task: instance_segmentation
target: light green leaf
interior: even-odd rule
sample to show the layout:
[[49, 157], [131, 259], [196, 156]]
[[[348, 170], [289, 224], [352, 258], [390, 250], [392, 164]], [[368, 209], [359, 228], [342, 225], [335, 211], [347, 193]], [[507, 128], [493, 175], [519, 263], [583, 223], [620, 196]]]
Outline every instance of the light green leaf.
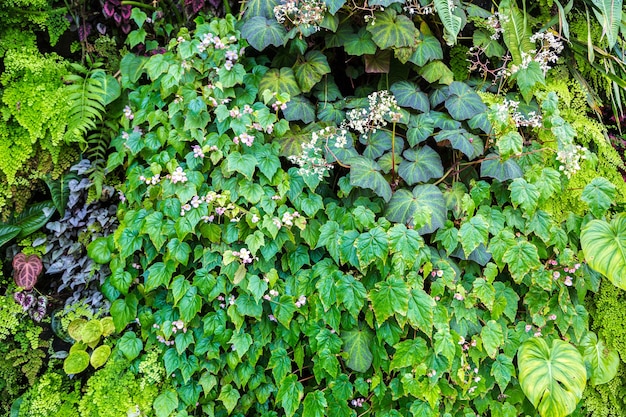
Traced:
[[365, 55], [371, 55], [376, 53], [377, 48], [376, 44], [372, 40], [372, 35], [365, 27], [361, 27], [357, 33], [351, 33], [346, 36], [346, 40], [343, 44], [345, 50], [348, 55], [360, 56]]
[[579, 349], [585, 362], [589, 363], [591, 370], [591, 376], [590, 381], [594, 386], [606, 383], [613, 379], [616, 375], [618, 371], [620, 363], [620, 359], [619, 354], [615, 351], [608, 350], [603, 341], [598, 339], [596, 335], [591, 332], [587, 332], [580, 343]]
[[420, 336], [412, 339], [403, 341], [394, 345], [395, 352], [390, 365], [390, 370], [398, 369], [406, 367], [410, 367], [414, 368], [421, 364], [424, 360], [428, 347], [425, 341]]
[[280, 401], [287, 417], [293, 417], [293, 416], [297, 410], [304, 395], [304, 390], [302, 384], [299, 382], [296, 374], [292, 374], [285, 377], [280, 384], [275, 400]]
[[346, 366], [357, 372], [366, 372], [370, 367], [373, 359], [373, 355], [369, 347], [372, 343], [373, 337], [371, 333], [368, 329], [360, 330], [355, 329], [347, 331], [343, 331], [341, 336], [344, 343], [344, 350], [347, 354]]
[[423, 34], [423, 38], [418, 40], [414, 52], [409, 59], [409, 61], [421, 67], [425, 65], [430, 61], [443, 59], [443, 52], [439, 40], [434, 36], [430, 34]]
[[609, 49], [612, 49], [617, 41], [619, 35], [622, 18], [622, 0], [592, 0], [594, 6], [593, 10], [603, 30], [602, 37], [607, 36]]
[[518, 8], [515, 0], [501, 0], [498, 11], [502, 17], [500, 20], [503, 31], [503, 39], [512, 57], [512, 64], [519, 65], [523, 62], [522, 53], [528, 53], [534, 49], [534, 45], [529, 41], [532, 33], [528, 24], [527, 26], [526, 18]]
[[243, 174], [247, 179], [251, 180], [256, 166], [258, 162], [256, 158], [252, 155], [246, 154], [241, 154], [236, 151], [229, 154], [227, 158], [227, 169], [231, 172], [237, 172]]
[[131, 361], [138, 357], [140, 353], [143, 348], [143, 343], [141, 339], [137, 338], [135, 333], [131, 331], [128, 331], [118, 340], [117, 345], [121, 351], [128, 361]]
[[[336, 283], [337, 293], [337, 300], [343, 304], [351, 315], [355, 318], [357, 318], [362, 307], [363, 307], [366, 295], [366, 290], [362, 283], [354, 278], [352, 275], [346, 274], [342, 274], [340, 280]], [[326, 293], [323, 297], [326, 298]]]
[[496, 355], [498, 354], [499, 348], [504, 342], [504, 335], [502, 330], [502, 326], [497, 322], [493, 320], [489, 320], [481, 330], [481, 338], [486, 352], [490, 357], [495, 359]]
[[166, 390], [159, 395], [154, 401], [153, 407], [157, 417], [169, 417], [173, 411], [177, 410], [179, 401], [176, 392], [172, 390]]
[[454, 3], [447, 0], [434, 0], [435, 8], [445, 29], [446, 34], [444, 36], [448, 45], [452, 45], [456, 43], [456, 39], [463, 25], [463, 19], [453, 12]]
[[417, 231], [408, 228], [403, 224], [396, 224], [388, 230], [390, 248], [390, 252], [400, 254], [410, 267], [412, 266], [421, 250], [424, 246], [424, 241]]
[[434, 310], [436, 306], [436, 303], [434, 299], [422, 289], [413, 288], [410, 293], [407, 314], [407, 318], [411, 326], [420, 330], [429, 336], [432, 330], [434, 318]]
[[617, 193], [616, 186], [603, 177], [596, 177], [588, 184], [584, 188], [581, 196], [581, 200], [587, 203], [593, 215], [597, 218], [599, 218], [603, 216], [614, 201]]
[[521, 135], [516, 131], [511, 131], [498, 138], [496, 143], [499, 153], [502, 158], [506, 159], [512, 156], [516, 156], [521, 154], [523, 146], [523, 139]]
[[514, 206], [515, 207], [520, 206], [523, 211], [530, 214], [534, 212], [537, 206], [540, 195], [540, 192], [534, 184], [528, 183], [524, 178], [517, 178], [510, 184], [509, 189], [511, 192], [511, 200]]
[[398, 15], [395, 10], [388, 8], [381, 12], [379, 11], [375, 12], [375, 18], [372, 24], [367, 24], [367, 29], [372, 35], [373, 41], [383, 50], [402, 47], [409, 47], [413, 45], [415, 39], [419, 34], [419, 32], [413, 23], [409, 18], [402, 14]]
[[137, 314], [138, 301], [135, 295], [131, 293], [124, 299], [118, 299], [113, 302], [110, 309], [110, 312], [114, 322], [117, 333], [122, 331], [128, 324], [136, 318]]
[[504, 253], [502, 259], [509, 267], [509, 271], [516, 282], [519, 284], [527, 273], [540, 267], [540, 261], [536, 246], [524, 240], [518, 240], [515, 245], [508, 248]]
[[503, 394], [511, 379], [515, 374], [515, 368], [512, 362], [511, 358], [503, 354], [499, 354], [496, 358], [494, 362], [491, 367], [490, 375], [492, 375], [500, 388], [500, 389]]
[[286, 39], [287, 32], [284, 26], [280, 24], [273, 18], [268, 19], [267, 17], [257, 15], [245, 21], [245, 22], [241, 28], [241, 35], [247, 40], [249, 44], [257, 50], [262, 51], [270, 45], [278, 47], [282, 46]]
[[293, 98], [301, 93], [300, 88], [299, 89], [293, 70], [290, 68], [284, 67], [279, 69], [271, 69], [265, 73], [259, 84], [259, 94], [262, 95], [265, 90], [282, 95], [286, 94]]
[[306, 396], [304, 400], [303, 407], [303, 417], [325, 417], [325, 410], [328, 406], [325, 396], [323, 391], [316, 390], [318, 391], [309, 392]]
[[69, 375], [77, 374], [82, 372], [88, 368], [90, 361], [90, 357], [88, 353], [83, 350], [76, 350], [71, 351], [68, 356], [64, 359], [63, 366], [64, 371]]
[[362, 234], [357, 239], [356, 244], [357, 254], [362, 271], [363, 270], [376, 259], [386, 259], [388, 252], [388, 240], [387, 235], [381, 227], [376, 227]]
[[545, 84], [544, 74], [538, 62], [532, 61], [525, 67], [521, 67], [513, 74], [511, 78], [516, 80], [521, 93], [525, 101], [529, 103], [533, 96], [533, 93], [537, 84]]
[[391, 187], [387, 181], [380, 172], [381, 168], [375, 161], [361, 157], [354, 157], [349, 160], [350, 166], [350, 185], [357, 186], [373, 190], [375, 194], [381, 197], [388, 202], [391, 198], [392, 194]]
[[489, 233], [489, 225], [486, 219], [480, 215], [475, 215], [468, 220], [470, 221], [464, 221], [459, 230], [459, 238], [465, 254], [471, 254], [481, 243], [487, 246], [487, 242]]
[[454, 75], [450, 68], [440, 60], [430, 62], [419, 69], [419, 73], [427, 82], [431, 83], [440, 82], [441, 84], [450, 85], [454, 80]]
[[590, 267], [607, 277], [612, 283], [618, 287], [626, 290], [626, 213], [620, 213], [614, 217], [610, 223], [603, 220], [593, 220], [588, 223], [582, 228], [580, 237], [582, 249], [586, 260]]
[[586, 382], [586, 371], [581, 354], [571, 345], [559, 339], [553, 340], [551, 349], [542, 338], [535, 337], [527, 340], [519, 347], [518, 354], [519, 381], [523, 391], [542, 417], [565, 417], [573, 412], [581, 398]]
[[231, 384], [226, 384], [221, 388], [219, 397], [217, 399], [222, 402], [224, 406], [227, 410], [230, 415], [236, 406], [241, 396], [237, 389], [233, 388]]
[[409, 287], [402, 279], [394, 277], [389, 277], [386, 281], [380, 282], [376, 284], [376, 288], [371, 291], [369, 295], [375, 315], [379, 325], [395, 314], [406, 316], [408, 308], [409, 298]]
[[428, 146], [424, 146], [417, 149], [407, 149], [403, 155], [405, 159], [401, 162], [397, 173], [407, 182], [407, 185], [413, 185], [420, 182], [425, 182], [433, 178], [438, 178], [443, 176], [443, 166], [438, 153]]
[[160, 286], [161, 285], [168, 286], [174, 272], [176, 268], [176, 264], [173, 260], [169, 260], [164, 263], [162, 262], [157, 262], [150, 266], [146, 272], [147, 275], [144, 282], [145, 287], [145, 291], [150, 291]]
[[448, 360], [448, 364], [453, 362], [456, 350], [456, 345], [448, 327], [443, 327], [436, 332], [434, 336], [434, 350], [437, 355], [441, 354]]

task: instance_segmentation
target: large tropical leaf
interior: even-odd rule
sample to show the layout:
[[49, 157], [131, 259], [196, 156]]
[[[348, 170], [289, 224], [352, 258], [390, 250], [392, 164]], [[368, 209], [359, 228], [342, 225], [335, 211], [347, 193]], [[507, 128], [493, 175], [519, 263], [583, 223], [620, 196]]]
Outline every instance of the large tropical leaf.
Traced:
[[454, 44], [463, 24], [463, 19], [459, 16], [455, 14], [453, 9], [454, 3], [448, 0], [434, 0], [435, 8], [444, 26], [446, 34], [444, 36], [449, 46]]
[[594, 333], [588, 332], [580, 343], [579, 349], [585, 361], [590, 365], [591, 371], [591, 375], [590, 380], [593, 385], [598, 385], [606, 383], [614, 378], [619, 368], [620, 361], [619, 354], [615, 351], [608, 350], [603, 341], [598, 339]]
[[620, 213], [609, 223], [604, 220], [593, 220], [586, 224], [581, 231], [581, 244], [585, 259], [590, 267], [604, 275], [616, 286], [626, 290], [626, 213]]
[[565, 417], [575, 410], [578, 402], [581, 398], [586, 382], [586, 371], [582, 356], [575, 347], [559, 339], [554, 340], [551, 347], [541, 338], [536, 337], [528, 340], [521, 345], [518, 352], [519, 381], [523, 391], [542, 417]]
[[503, 30], [503, 38], [506, 45], [511, 54], [513, 64], [518, 65], [522, 64], [522, 52], [527, 53], [535, 48], [530, 40], [532, 33], [529, 26], [526, 21], [525, 17], [519, 9], [514, 0], [501, 0], [499, 7], [499, 12], [502, 17], [500, 20]]
[[613, 48], [617, 40], [619, 34], [620, 26], [622, 19], [622, 0], [592, 0], [594, 6], [593, 10], [603, 30], [602, 37], [606, 35], [609, 44], [609, 48]]

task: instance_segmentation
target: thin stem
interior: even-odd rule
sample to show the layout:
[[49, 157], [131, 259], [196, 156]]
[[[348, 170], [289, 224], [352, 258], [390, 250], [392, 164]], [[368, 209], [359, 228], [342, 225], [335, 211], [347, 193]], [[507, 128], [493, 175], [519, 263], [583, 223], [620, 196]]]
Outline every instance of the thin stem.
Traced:
[[392, 135], [391, 139], [392, 149], [392, 155], [391, 153], [392, 163], [391, 169], [392, 175], [392, 182], [396, 183], [395, 182], [396, 178], [395, 167], [395, 140], [396, 122], [393, 122], [392, 129]]
[[125, 0], [120, 3], [123, 5], [129, 5], [137, 7], [143, 8], [154, 11], [155, 10], [157, 10], [156, 7], [139, 2], [135, 1], [127, 0]]

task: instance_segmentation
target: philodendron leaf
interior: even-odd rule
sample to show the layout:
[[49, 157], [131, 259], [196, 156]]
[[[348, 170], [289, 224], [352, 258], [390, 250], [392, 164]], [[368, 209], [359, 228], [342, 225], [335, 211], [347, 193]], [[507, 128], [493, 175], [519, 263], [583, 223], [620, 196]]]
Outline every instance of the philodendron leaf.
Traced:
[[375, 12], [375, 18], [372, 23], [367, 25], [367, 29], [372, 35], [373, 41], [383, 50], [391, 48], [409, 47], [412, 46], [419, 32], [413, 23], [411, 19], [401, 14], [397, 14], [395, 10], [390, 8], [380, 12]]
[[597, 218], [599, 218], [603, 216], [613, 202], [616, 196], [616, 186], [606, 179], [601, 177], [596, 177], [585, 187], [582, 193], [581, 200], [587, 203], [593, 215]]
[[370, 331], [366, 329], [363, 330], [356, 329], [348, 331], [342, 331], [342, 339], [344, 343], [344, 352], [346, 352], [348, 356], [346, 363], [347, 366], [357, 372], [366, 372], [370, 367], [373, 359], [373, 355], [369, 346], [371, 345], [373, 337]]
[[287, 32], [284, 26], [280, 24], [274, 19], [269, 19], [263, 16], [257, 15], [247, 20], [241, 28], [241, 33], [248, 43], [260, 52], [270, 45], [277, 46], [282, 46], [285, 41]]
[[55, 204], [51, 201], [46, 201], [34, 204], [29, 206], [23, 211], [13, 220], [9, 223], [14, 226], [20, 227], [20, 231], [17, 237], [19, 239], [27, 236], [38, 230], [46, 224], [55, 213]]
[[609, 223], [603, 220], [593, 220], [588, 223], [582, 228], [580, 240], [585, 259], [590, 267], [604, 275], [616, 286], [626, 290], [626, 213], [620, 213]]
[[17, 226], [2, 224], [4, 225], [0, 225], [0, 246], [2, 246], [6, 243], [10, 241], [20, 233], [21, 228]]
[[583, 356], [584, 361], [590, 365], [591, 369], [591, 374], [590, 381], [594, 386], [606, 383], [614, 378], [619, 368], [620, 361], [619, 354], [615, 351], [609, 351], [602, 340], [598, 340], [597, 336], [592, 332], [588, 332], [583, 338], [580, 344], [579, 350]]
[[387, 181], [380, 172], [381, 168], [376, 162], [362, 157], [354, 157], [349, 160], [350, 166], [350, 185], [357, 186], [373, 190], [375, 194], [381, 197], [387, 202], [391, 199], [392, 195], [391, 187]]
[[581, 398], [586, 382], [586, 371], [582, 356], [575, 347], [559, 339], [554, 339], [550, 348], [543, 338], [535, 337], [523, 342], [518, 351], [519, 382], [524, 393], [538, 411], [541, 417], [565, 417], [573, 412]]

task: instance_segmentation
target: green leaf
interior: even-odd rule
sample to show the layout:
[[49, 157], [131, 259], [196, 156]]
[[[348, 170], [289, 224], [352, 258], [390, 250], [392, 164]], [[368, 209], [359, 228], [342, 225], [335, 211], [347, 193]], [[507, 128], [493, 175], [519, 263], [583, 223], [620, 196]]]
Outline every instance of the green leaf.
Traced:
[[343, 331], [341, 335], [344, 345], [344, 351], [347, 355], [346, 366], [355, 371], [363, 373], [369, 369], [372, 363], [373, 355], [370, 349], [373, 339], [373, 337], [370, 331], [366, 329], [361, 330], [357, 329], [347, 331]]
[[393, 84], [390, 89], [397, 101], [398, 105], [418, 110], [426, 114], [430, 109], [430, 104], [428, 100], [428, 96], [423, 92], [420, 89], [416, 84], [408, 81], [401, 81]]
[[377, 49], [376, 44], [372, 40], [372, 35], [365, 27], [361, 27], [357, 33], [350, 32], [343, 43], [343, 47], [348, 55], [358, 56], [375, 54]]
[[428, 347], [425, 341], [420, 336], [412, 339], [403, 341], [398, 343], [393, 346], [395, 350], [390, 366], [390, 370], [399, 369], [406, 367], [417, 368], [424, 360]]
[[77, 374], [82, 372], [88, 368], [90, 361], [90, 356], [86, 351], [82, 350], [72, 350], [69, 354], [64, 360], [63, 364], [63, 368], [65, 372], [69, 375]]
[[263, 16], [267, 18], [274, 18], [274, 7], [279, 4], [279, 0], [248, 0], [245, 4], [245, 11], [244, 18], [247, 19], [252, 18], [256, 16]]
[[187, 291], [178, 304], [179, 309], [181, 318], [184, 322], [189, 322], [193, 320], [197, 314], [201, 309], [203, 304], [202, 299], [197, 293], [197, 287], [191, 286]]
[[411, 291], [409, 298], [407, 313], [407, 319], [412, 326], [424, 332], [425, 334], [430, 335], [432, 330], [434, 318], [434, 310], [436, 306], [435, 300], [423, 290], [414, 288]]
[[526, 18], [522, 13], [517, 6], [516, 1], [506, 0], [501, 0], [499, 6], [498, 12], [502, 17], [500, 21], [503, 31], [503, 39], [512, 57], [512, 63], [519, 66], [522, 62], [522, 53], [528, 53], [534, 49], [534, 45], [529, 41], [532, 34], [530, 28], [526, 23]]
[[328, 406], [326, 399], [323, 391], [314, 391], [307, 394], [304, 400], [303, 407], [303, 412], [302, 417], [325, 417], [325, 410]]
[[217, 399], [222, 402], [222, 403], [227, 410], [229, 415], [230, 415], [236, 406], [241, 396], [237, 389], [233, 388], [231, 384], [223, 385], [220, 391], [220, 394]]
[[515, 207], [520, 206], [523, 211], [530, 214], [534, 212], [537, 206], [540, 195], [540, 192], [534, 184], [528, 183], [524, 178], [517, 178], [510, 184], [509, 189], [511, 192], [511, 200], [514, 206]]
[[425, 182], [433, 178], [439, 178], [443, 176], [443, 166], [439, 154], [427, 145], [417, 149], [407, 149], [403, 155], [405, 159], [401, 162], [397, 173], [407, 182], [407, 185], [413, 185], [420, 182]]
[[465, 254], [471, 254], [481, 243], [487, 246], [487, 242], [489, 233], [489, 225], [486, 219], [480, 215], [475, 215], [468, 220], [470, 221], [464, 221], [459, 230], [459, 238]]
[[277, 303], [273, 303], [273, 312], [278, 322], [289, 328], [290, 323], [296, 310], [296, 307], [292, 296], [282, 295]]
[[246, 154], [241, 154], [236, 151], [229, 154], [227, 158], [227, 169], [231, 172], [235, 172], [243, 174], [248, 180], [251, 180], [255, 169], [258, 162], [256, 158], [252, 155]]
[[17, 236], [18, 239], [23, 238], [30, 235], [45, 225], [55, 213], [55, 207], [52, 201], [48, 200], [40, 203], [33, 204], [28, 206], [16, 217], [9, 222], [12, 226], [20, 227], [20, 231]]
[[368, 294], [377, 320], [380, 325], [390, 317], [397, 313], [402, 316], [406, 316], [408, 310], [409, 296], [410, 291], [408, 286], [401, 278], [389, 277], [387, 280], [377, 283], [375, 288]]
[[524, 393], [539, 412], [542, 417], [565, 417], [573, 412], [581, 398], [586, 382], [586, 371], [581, 354], [573, 346], [559, 339], [553, 340], [551, 349], [542, 338], [535, 337], [527, 340], [520, 347], [518, 351], [519, 382]]
[[113, 302], [110, 309], [110, 312], [114, 322], [115, 326], [117, 332], [121, 332], [130, 322], [135, 320], [137, 313], [138, 301], [135, 295], [131, 293], [132, 294], [127, 295], [125, 299], [118, 299]]
[[59, 178], [55, 180], [48, 178], [45, 179], [46, 184], [50, 192], [51, 197], [54, 204], [61, 217], [65, 216], [65, 209], [67, 205], [70, 193], [69, 188], [69, 182], [72, 180], [77, 180], [78, 177], [74, 174], [68, 175], [63, 175]]
[[284, 26], [278, 23], [274, 18], [270, 19], [263, 16], [255, 16], [245, 21], [245, 22], [241, 28], [241, 35], [247, 40], [249, 44], [257, 50], [262, 51], [270, 45], [278, 47], [282, 46], [286, 39], [287, 32]]
[[179, 239], [175, 238], [168, 242], [167, 247], [170, 256], [175, 260], [181, 264], [187, 266], [188, 260], [191, 253], [191, 248], [188, 243], [179, 241]]
[[533, 270], [540, 268], [540, 261], [536, 246], [524, 240], [518, 240], [515, 245], [508, 248], [504, 253], [502, 260], [508, 265], [511, 275], [517, 283], [520, 283], [526, 274]]
[[[490, 312], [492, 310], [495, 300], [495, 289], [491, 283], [482, 278], [477, 278], [473, 283], [474, 292], [478, 298], [487, 308]], [[493, 266], [493, 264], [490, 265]]]
[[99, 84], [101, 95], [100, 100], [103, 105], [106, 106], [116, 100], [121, 94], [121, 89], [119, 81], [113, 75], [109, 74], [102, 70], [95, 70], [90, 76], [91, 79], [96, 80]]
[[607, 36], [609, 49], [612, 49], [617, 41], [619, 35], [622, 19], [622, 0], [591, 0], [594, 6], [593, 10], [602, 28], [602, 37]]
[[381, 12], [379, 11], [375, 12], [373, 24], [367, 24], [367, 29], [372, 35], [373, 41], [383, 50], [392, 48], [409, 47], [413, 45], [415, 39], [419, 34], [419, 32], [410, 19], [402, 14], [398, 15], [395, 10], [388, 8]]
[[443, 327], [436, 332], [434, 336], [434, 350], [437, 355], [441, 354], [447, 359], [449, 363], [453, 362], [456, 350], [456, 345], [453, 337], [448, 327]]
[[301, 121], [307, 124], [315, 121], [316, 110], [314, 105], [306, 98], [300, 95], [300, 96], [293, 97], [287, 102], [286, 107], [283, 111], [283, 114], [286, 120], [291, 121]]
[[441, 45], [438, 39], [434, 36], [430, 34], [423, 34], [423, 38], [418, 40], [414, 52], [409, 59], [409, 61], [421, 67], [425, 65], [430, 61], [439, 60], [443, 60], [443, 53]]
[[[363, 307], [365, 298], [367, 293], [365, 288], [361, 282], [355, 279], [352, 275], [347, 274], [343, 274], [336, 284], [337, 294], [337, 300], [343, 304], [351, 315], [355, 318], [357, 318], [362, 307]], [[327, 299], [329, 294], [328, 293], [324, 293], [323, 299]]]
[[162, 262], [157, 262], [150, 266], [146, 272], [147, 275], [144, 282], [145, 287], [145, 291], [150, 291], [162, 285], [166, 287], [168, 286], [174, 272], [176, 268], [176, 264], [173, 260], [169, 260], [164, 263]]
[[463, 19], [454, 13], [453, 8], [453, 3], [447, 0], [434, 0], [434, 6], [445, 29], [445, 33], [444, 37], [449, 46], [456, 43], [456, 39], [463, 25]]
[[582, 248], [586, 261], [590, 267], [607, 277], [612, 283], [618, 287], [626, 290], [626, 214], [620, 213], [614, 217], [610, 223], [603, 220], [593, 220], [588, 223], [582, 228], [580, 238]]
[[421, 235], [431, 233], [443, 226], [447, 217], [447, 213], [445, 201], [442, 192], [435, 186], [431, 184], [424, 184], [415, 187], [412, 193], [407, 190], [403, 189], [396, 191], [387, 206], [385, 214], [387, 219], [391, 221], [405, 224], [415, 226]]
[[173, 411], [175, 411], [178, 407], [179, 402], [178, 397], [175, 391], [168, 389], [161, 393], [154, 401], [153, 406], [155, 413], [157, 417], [169, 417]]
[[579, 349], [585, 362], [589, 364], [591, 368], [591, 376], [590, 381], [594, 386], [606, 383], [613, 379], [617, 374], [620, 364], [619, 354], [615, 351], [608, 350], [603, 341], [598, 339], [596, 335], [588, 331], [581, 341]]
[[523, 172], [515, 160], [511, 159], [503, 160], [498, 154], [490, 153], [485, 158], [481, 164], [480, 175], [483, 177], [487, 177], [494, 178], [501, 182], [518, 178], [523, 177]]
[[311, 50], [303, 58], [303, 60], [298, 60], [293, 67], [296, 79], [302, 92], [309, 92], [317, 83], [321, 81], [324, 75], [330, 73], [330, 68], [326, 57], [321, 51]]
[[504, 343], [504, 335], [502, 330], [502, 326], [497, 322], [493, 320], [489, 320], [481, 330], [481, 338], [486, 352], [491, 358], [495, 358], [498, 353], [499, 349]]
[[516, 156], [521, 154], [523, 146], [523, 139], [521, 135], [516, 131], [511, 131], [497, 138], [497, 143], [498, 151], [501, 157], [505, 159], [515, 155]]
[[614, 201], [617, 193], [616, 186], [603, 177], [595, 177], [584, 189], [581, 196], [581, 200], [587, 203], [593, 215], [597, 218], [599, 218], [603, 216]]
[[408, 264], [410, 266], [412, 266], [417, 257], [424, 245], [424, 240], [415, 229], [409, 229], [403, 224], [396, 224], [388, 230], [390, 249], [390, 253], [397, 253], [401, 255]]
[[328, 11], [333, 15], [335, 15], [339, 9], [341, 9], [346, 2], [346, 0], [324, 0], [324, 2], [328, 8]]
[[0, 225], [0, 247], [9, 242], [21, 232], [21, 228], [17, 226], [2, 224], [4, 225]]
[[381, 227], [376, 227], [362, 234], [357, 239], [356, 244], [357, 254], [362, 271], [363, 270], [376, 259], [386, 259], [388, 252], [388, 242], [387, 235]]
[[111, 347], [108, 345], [101, 345], [94, 349], [90, 358], [90, 363], [94, 369], [99, 368], [104, 365], [107, 361], [111, 353]]
[[532, 98], [537, 85], [538, 84], [545, 85], [545, 79], [543, 71], [538, 62], [532, 61], [525, 67], [520, 68], [513, 74], [511, 78], [516, 80], [521, 93], [525, 101], [529, 103]]
[[121, 351], [128, 361], [131, 361], [138, 357], [141, 352], [143, 348], [143, 343], [141, 339], [137, 338], [135, 333], [131, 331], [128, 331], [118, 340], [117, 345]]
[[147, 63], [148, 59], [147, 57], [139, 56], [130, 53], [124, 55], [120, 62], [120, 71], [122, 75], [122, 86], [126, 87], [130, 84], [138, 81], [144, 71], [145, 64]]
[[481, 113], [485, 112], [487, 108], [478, 95], [473, 89], [463, 82], [453, 81], [448, 88], [449, 95], [445, 102], [445, 105], [452, 117], [457, 120], [467, 120]]
[[107, 264], [111, 261], [112, 251], [112, 235], [109, 235], [109, 237], [101, 237], [96, 239], [89, 244], [87, 248], [87, 253], [89, 257], [99, 264]]
[[392, 194], [391, 187], [387, 181], [380, 172], [381, 168], [375, 161], [361, 157], [354, 157], [349, 160], [350, 166], [350, 184], [356, 186], [373, 190], [375, 194], [381, 197], [388, 202], [391, 198]]
[[450, 68], [440, 60], [436, 60], [429, 63], [419, 69], [419, 73], [427, 82], [431, 83], [440, 82], [441, 84], [450, 85], [454, 80], [454, 75]]
[[515, 369], [511, 358], [503, 354], [499, 354], [496, 358], [494, 362], [491, 367], [490, 375], [492, 375], [496, 381], [503, 394], [511, 379], [515, 374]]
[[298, 409], [301, 401], [304, 395], [304, 389], [301, 383], [299, 382], [296, 374], [290, 374], [281, 381], [275, 400], [280, 401], [287, 417], [293, 417], [295, 413]]
[[293, 70], [290, 68], [284, 67], [279, 69], [271, 69], [265, 73], [259, 84], [259, 94], [262, 94], [265, 90], [282, 95], [286, 94], [293, 98], [301, 93], [300, 88], [299, 89]]
[[442, 130], [435, 135], [435, 140], [439, 143], [445, 141], [449, 141], [453, 149], [459, 150], [470, 159], [473, 159], [478, 156], [476, 146], [479, 143], [482, 151], [482, 143], [479, 137], [470, 133], [464, 129], [453, 129], [451, 130]]

